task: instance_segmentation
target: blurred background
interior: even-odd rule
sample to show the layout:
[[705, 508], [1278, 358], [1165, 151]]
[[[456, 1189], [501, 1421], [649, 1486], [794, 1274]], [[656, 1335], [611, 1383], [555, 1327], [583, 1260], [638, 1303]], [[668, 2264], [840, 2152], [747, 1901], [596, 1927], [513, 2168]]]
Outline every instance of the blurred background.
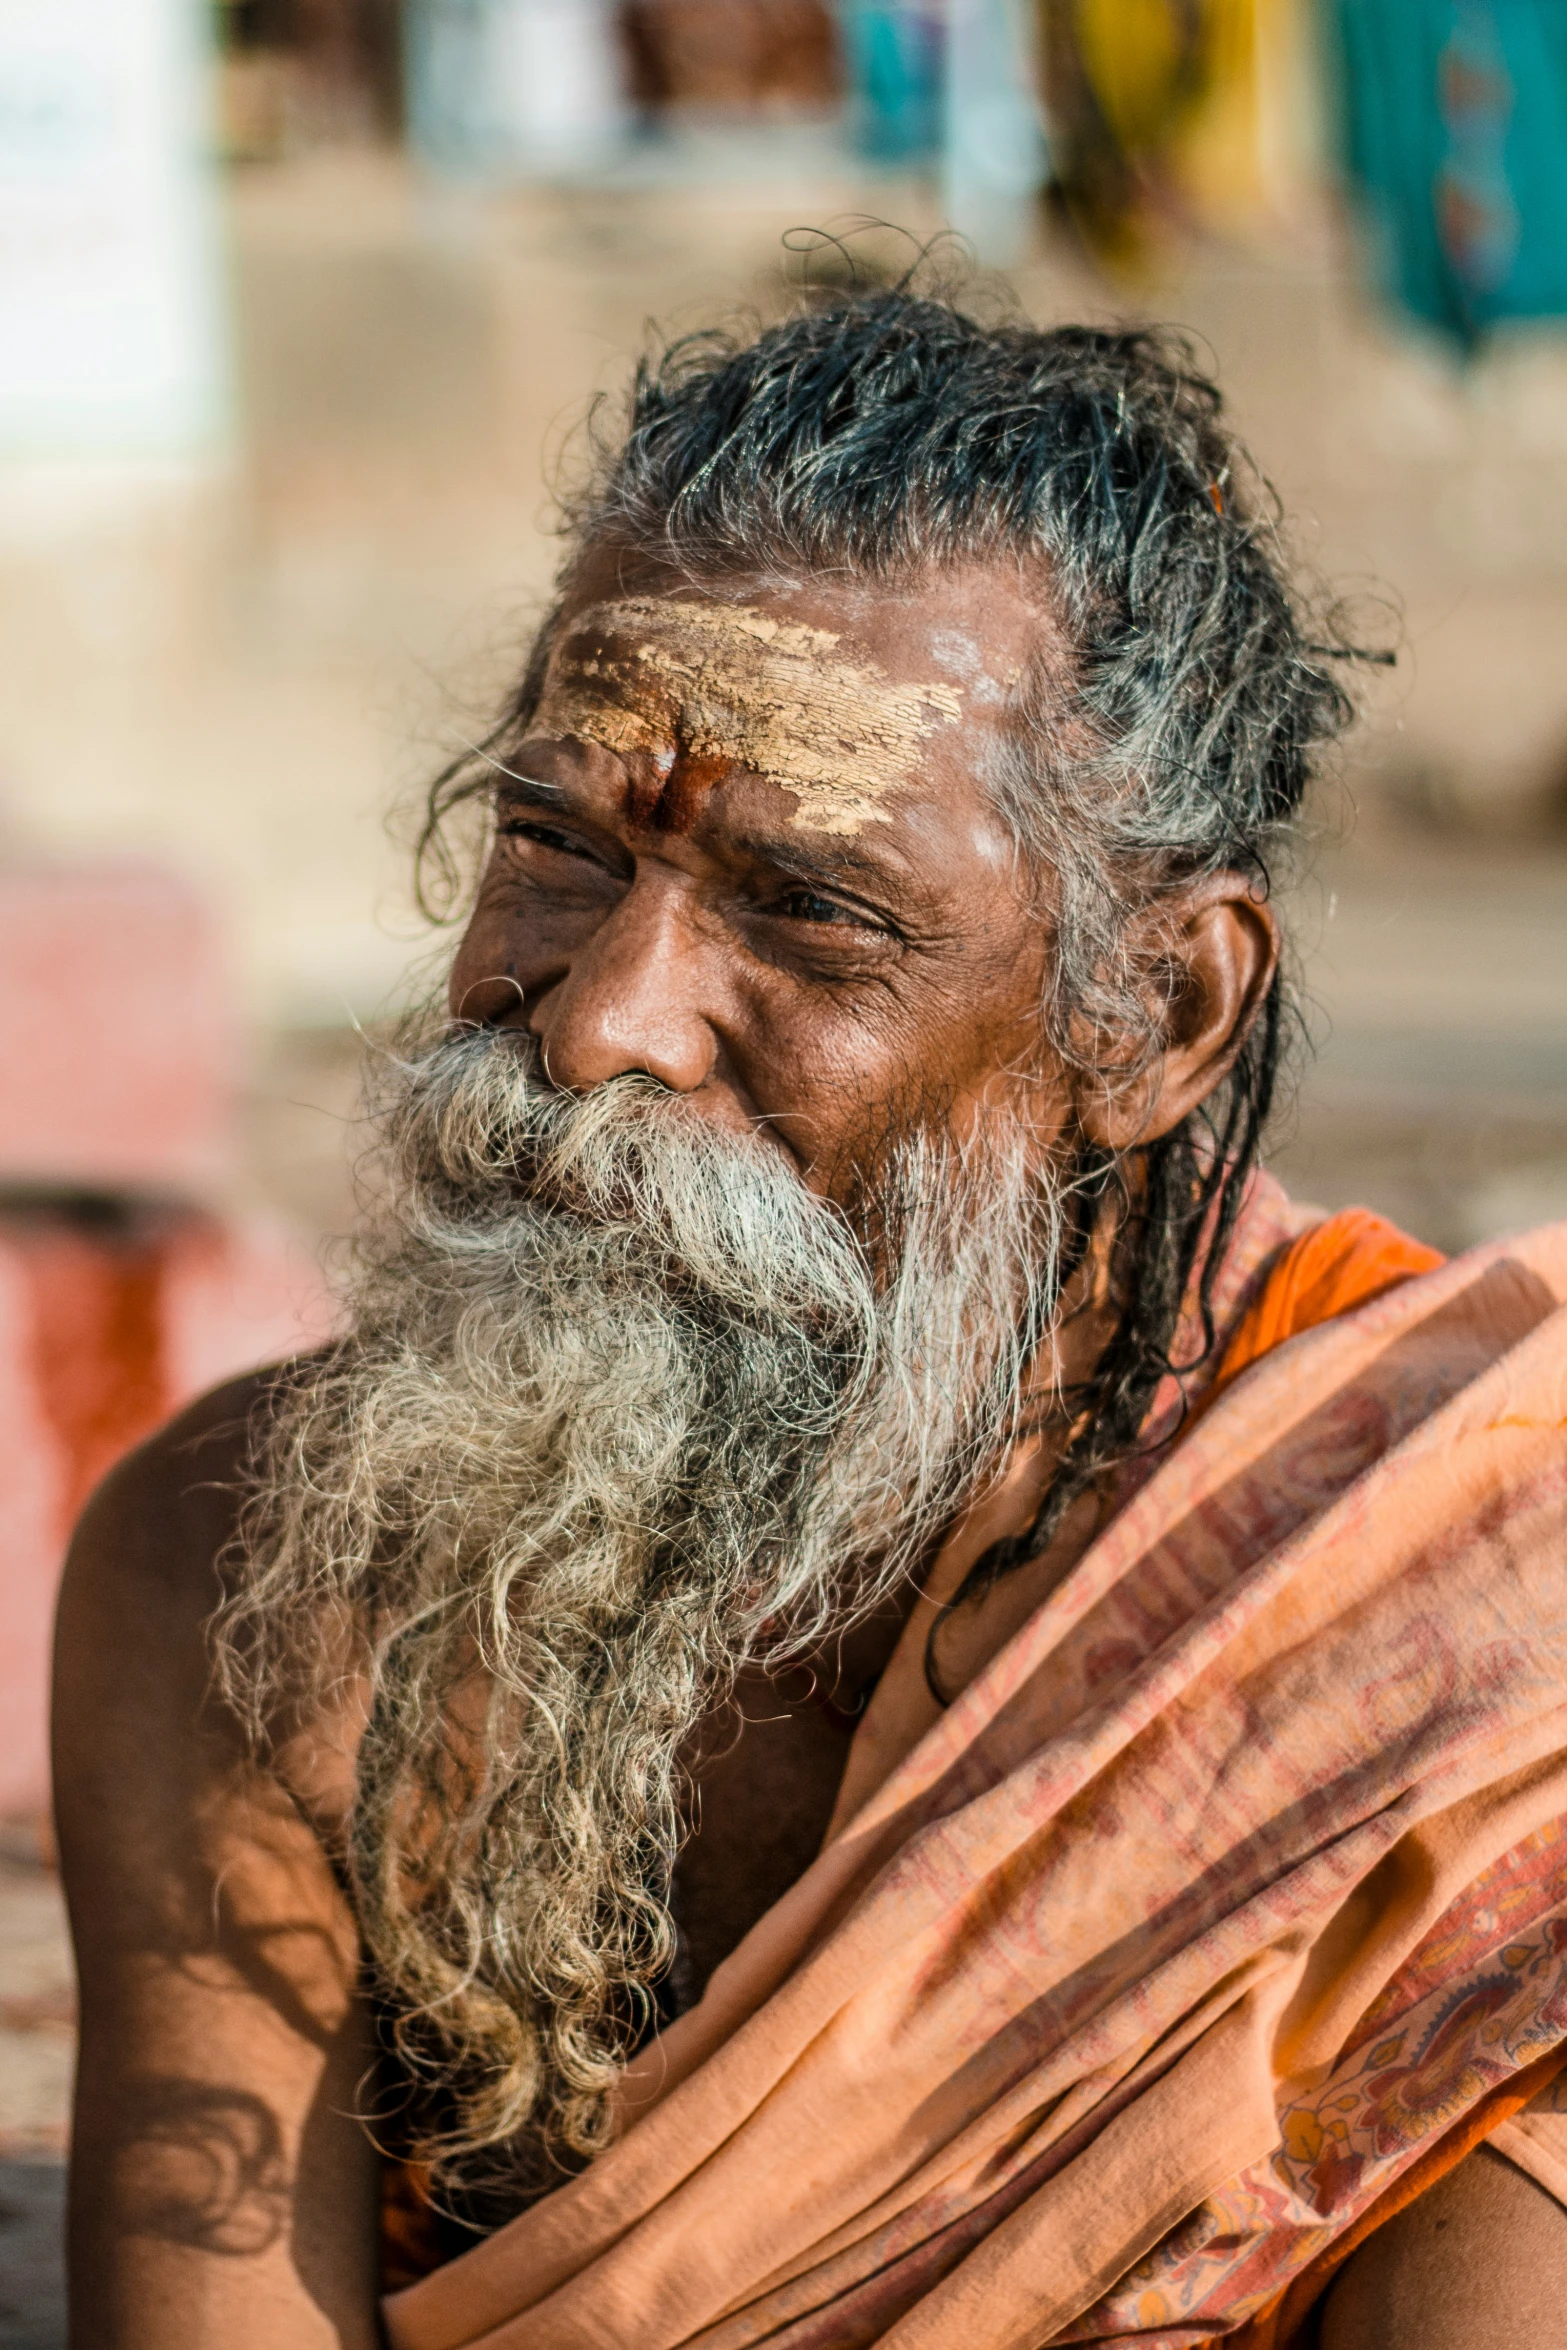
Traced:
[[1366, 723], [1319, 795], [1293, 904], [1314, 1046], [1274, 1154], [1295, 1189], [1330, 1206], [1363, 1199], [1451, 1249], [1567, 1211], [1567, 11], [1542, 0], [53, 0], [0, 0], [0, 2177], [0, 2343], [60, 2341], [56, 2228], [71, 2044], [71, 1987], [42, 1817], [44, 1656], [63, 1528], [115, 1454], [199, 1386], [329, 1326], [320, 1252], [349, 1221], [358, 1030], [375, 1025], [430, 938], [412, 910], [400, 807], [487, 715], [513, 671], [553, 570], [549, 492], [590, 399], [617, 390], [645, 336], [902, 273], [922, 239], [957, 232], [942, 260], [1039, 320], [1161, 317], [1190, 327], [1291, 517], [1302, 561], [1383, 609], [1401, 657], [1368, 686]]

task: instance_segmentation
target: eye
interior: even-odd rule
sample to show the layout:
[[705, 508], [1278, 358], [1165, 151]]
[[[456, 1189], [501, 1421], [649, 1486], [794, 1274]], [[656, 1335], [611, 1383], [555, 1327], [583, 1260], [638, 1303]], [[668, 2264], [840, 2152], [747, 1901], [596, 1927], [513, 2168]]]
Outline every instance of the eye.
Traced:
[[581, 839], [545, 822], [534, 819], [512, 817], [501, 821], [497, 827], [498, 836], [515, 840], [526, 840], [557, 853], [592, 862], [598, 862], [592, 851]]
[[864, 910], [835, 901], [804, 889], [795, 889], [774, 903], [773, 911], [791, 920], [815, 924], [833, 924], [872, 928], [880, 927]]

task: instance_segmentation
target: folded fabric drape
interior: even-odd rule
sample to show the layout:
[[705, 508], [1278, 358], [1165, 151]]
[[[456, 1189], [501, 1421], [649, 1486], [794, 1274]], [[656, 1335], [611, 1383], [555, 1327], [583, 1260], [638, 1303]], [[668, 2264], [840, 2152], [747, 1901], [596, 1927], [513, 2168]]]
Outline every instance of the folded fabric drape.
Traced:
[[1534, 2093], [1567, 2045], [1567, 1226], [1475, 1251], [1277, 1345], [1229, 1384], [1032, 1616], [933, 1723], [903, 1698], [919, 1662], [900, 1651], [865, 1721], [876, 1768], [860, 1774], [852, 1818], [634, 2071], [624, 2136], [582, 2176], [385, 2307], [394, 2350], [739, 2350], [743, 2347], [1005, 2350], [1081, 2340], [1176, 2350], [1278, 2310], [1291, 2285], [1462, 2128]]

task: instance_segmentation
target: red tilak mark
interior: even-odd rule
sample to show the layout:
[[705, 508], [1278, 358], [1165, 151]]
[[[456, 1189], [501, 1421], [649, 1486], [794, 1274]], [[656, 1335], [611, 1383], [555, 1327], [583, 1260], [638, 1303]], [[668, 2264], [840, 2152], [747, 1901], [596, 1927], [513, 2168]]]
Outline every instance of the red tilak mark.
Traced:
[[637, 759], [632, 773], [628, 812], [636, 826], [655, 831], [686, 833], [695, 825], [712, 790], [729, 775], [733, 763], [722, 756], [682, 753], [666, 773], [660, 773], [654, 760]]

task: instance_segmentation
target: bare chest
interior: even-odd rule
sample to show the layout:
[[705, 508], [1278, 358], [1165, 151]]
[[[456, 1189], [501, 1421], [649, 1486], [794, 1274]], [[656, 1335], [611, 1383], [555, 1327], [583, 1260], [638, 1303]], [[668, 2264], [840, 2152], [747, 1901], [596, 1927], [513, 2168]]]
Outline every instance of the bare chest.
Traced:
[[672, 1903], [681, 1943], [677, 2004], [699, 1997], [714, 1969], [809, 1866], [820, 1849], [836, 1801], [855, 1727], [855, 1714], [816, 1688], [802, 1669], [777, 1682], [759, 1674], [746, 1677], [731, 1704], [707, 1726], [693, 1764], [689, 1830], [676, 1864]]

